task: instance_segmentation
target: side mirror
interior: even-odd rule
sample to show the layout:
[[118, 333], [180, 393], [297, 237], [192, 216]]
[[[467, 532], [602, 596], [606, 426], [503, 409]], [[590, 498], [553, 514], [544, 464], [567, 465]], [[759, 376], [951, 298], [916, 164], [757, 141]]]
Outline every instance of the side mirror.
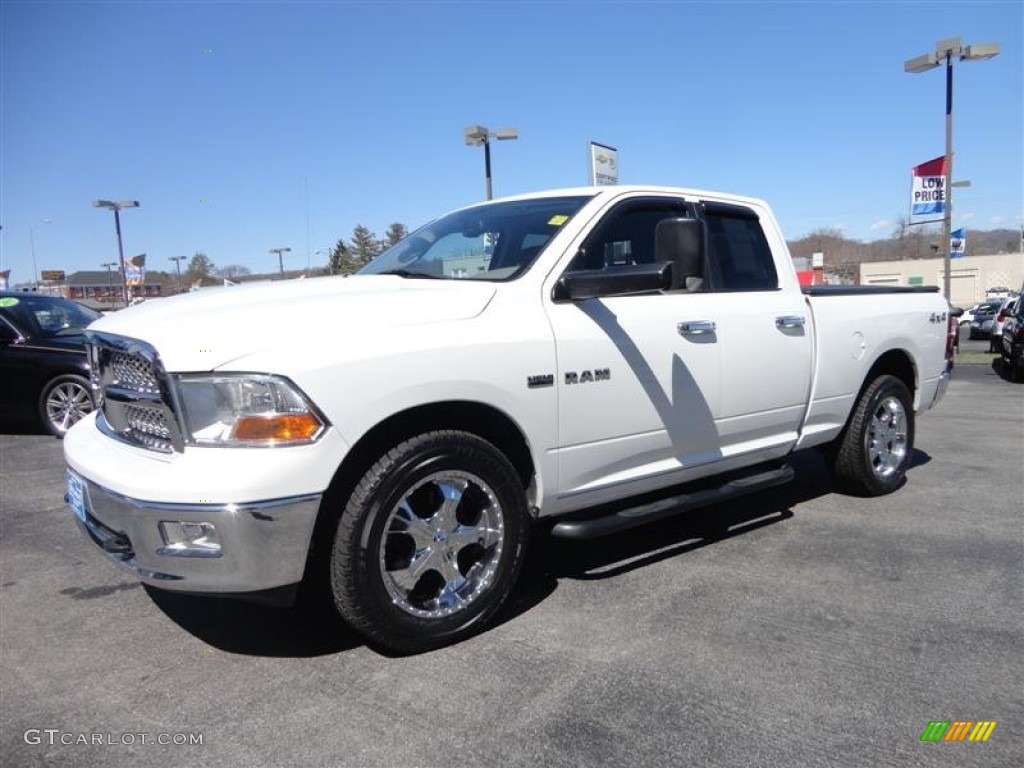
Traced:
[[669, 261], [673, 266], [670, 290], [698, 291], [704, 283], [704, 266], [706, 262], [706, 228], [703, 221], [690, 218], [672, 218], [662, 220], [657, 224], [655, 234], [655, 261]]
[[951, 307], [949, 314], [951, 317], [958, 318], [963, 315], [965, 310], [963, 308], [955, 307]]
[[667, 262], [652, 263], [617, 267], [599, 270], [589, 270], [573, 272], [565, 275], [556, 283], [553, 293], [553, 300], [580, 300], [610, 296], [649, 293], [668, 289], [673, 279], [673, 265]]

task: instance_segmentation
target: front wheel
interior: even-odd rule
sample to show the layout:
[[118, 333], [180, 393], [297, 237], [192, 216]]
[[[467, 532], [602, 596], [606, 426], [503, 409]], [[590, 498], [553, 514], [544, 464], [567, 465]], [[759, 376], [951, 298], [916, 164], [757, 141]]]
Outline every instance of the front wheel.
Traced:
[[94, 409], [94, 402], [89, 382], [83, 377], [70, 374], [56, 377], [45, 385], [40, 395], [38, 407], [40, 417], [45, 427], [51, 434], [62, 438], [71, 427]]
[[895, 376], [883, 375], [873, 380], [861, 394], [844, 432], [839, 438], [831, 463], [834, 476], [841, 489], [852, 494], [864, 496], [876, 496], [890, 493], [902, 484], [913, 453], [914, 429], [913, 399], [905, 384]]
[[468, 432], [438, 431], [410, 438], [381, 457], [362, 477], [341, 514], [332, 549], [330, 565], [331, 590], [336, 607], [347, 622], [381, 648], [398, 653], [415, 653], [460, 640], [480, 630], [504, 603], [512, 589], [526, 551], [528, 520], [523, 484], [509, 461], [490, 443]]

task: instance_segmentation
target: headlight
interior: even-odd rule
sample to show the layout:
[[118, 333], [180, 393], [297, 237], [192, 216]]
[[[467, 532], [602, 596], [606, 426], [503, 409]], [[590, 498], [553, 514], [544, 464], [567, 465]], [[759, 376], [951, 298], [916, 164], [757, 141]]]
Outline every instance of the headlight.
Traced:
[[283, 377], [255, 374], [186, 375], [176, 377], [187, 432], [192, 443], [199, 445], [240, 446], [272, 446], [306, 444], [316, 441], [327, 424], [296, 386]]

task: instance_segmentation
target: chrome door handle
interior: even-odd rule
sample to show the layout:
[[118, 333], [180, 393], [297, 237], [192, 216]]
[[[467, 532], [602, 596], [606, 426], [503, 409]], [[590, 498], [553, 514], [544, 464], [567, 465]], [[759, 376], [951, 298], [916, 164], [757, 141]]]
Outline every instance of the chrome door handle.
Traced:
[[776, 318], [776, 324], [777, 328], [782, 329], [803, 327], [805, 324], [805, 318], [802, 316], [781, 316]]
[[677, 323], [677, 329], [680, 335], [697, 335], [714, 333], [716, 329], [716, 322], [703, 320], [701, 321], [688, 321]]

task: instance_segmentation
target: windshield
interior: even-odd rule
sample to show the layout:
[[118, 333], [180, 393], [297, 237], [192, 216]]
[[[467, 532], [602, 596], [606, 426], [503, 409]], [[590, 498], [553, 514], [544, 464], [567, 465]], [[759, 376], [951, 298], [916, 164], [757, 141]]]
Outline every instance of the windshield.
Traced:
[[76, 302], [59, 298], [27, 294], [19, 297], [6, 296], [0, 299], [0, 310], [12, 320], [15, 325], [35, 336], [49, 338], [58, 336], [79, 334], [92, 322], [100, 317], [99, 313]]
[[568, 196], [490, 203], [455, 212], [436, 220], [414, 232], [361, 269], [358, 274], [395, 274], [403, 276], [454, 279], [500, 280], [515, 278], [524, 272], [559, 229], [589, 200], [590, 196]]

